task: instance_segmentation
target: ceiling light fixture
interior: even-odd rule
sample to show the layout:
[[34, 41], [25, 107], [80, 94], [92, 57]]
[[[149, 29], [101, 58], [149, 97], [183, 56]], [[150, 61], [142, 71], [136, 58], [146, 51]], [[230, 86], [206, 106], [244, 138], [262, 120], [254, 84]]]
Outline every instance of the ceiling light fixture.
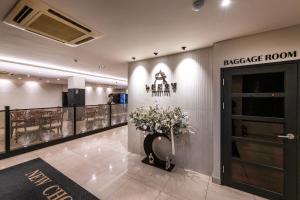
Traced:
[[183, 49], [181, 50], [185, 51], [187, 47], [184, 46], [180, 48]]
[[105, 67], [105, 65], [101, 64], [99, 66], [99, 70], [106, 68]]
[[157, 56], [158, 54], [158, 52], [154, 52], [154, 55]]
[[223, 7], [227, 7], [231, 4], [231, 0], [222, 0], [221, 6]]
[[193, 11], [197, 11], [196, 12], [200, 11], [200, 9], [204, 6], [205, 0], [195, 0], [192, 5], [192, 7]]
[[37, 62], [30, 60], [25, 60], [14, 57], [10, 57], [4, 56], [0, 54], [0, 63], [4, 65], [4, 64], [9, 65], [9, 67], [19, 68], [21, 66], [16, 66], [18, 65], [22, 65], [33, 70], [42, 70], [44, 74], [47, 70], [47, 73], [51, 72], [54, 73], [62, 73], [66, 76], [80, 76], [93, 81], [102, 81], [103, 83], [107, 83], [110, 81], [114, 81], [116, 80], [122, 82], [123, 85], [127, 85], [127, 80], [126, 78], [118, 77], [107, 75], [97, 73], [93, 73], [88, 71], [77, 70], [73, 68], [59, 66], [46, 63]]
[[59, 77], [58, 79], [57, 77], [57, 81], [60, 81]]
[[132, 60], [135, 61], [137, 59], [134, 57], [132, 57]]

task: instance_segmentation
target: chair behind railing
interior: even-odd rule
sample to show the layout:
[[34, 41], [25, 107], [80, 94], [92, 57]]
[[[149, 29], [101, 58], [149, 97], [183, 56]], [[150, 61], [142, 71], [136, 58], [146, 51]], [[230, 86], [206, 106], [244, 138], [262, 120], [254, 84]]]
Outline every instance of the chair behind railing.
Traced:
[[19, 110], [13, 110], [9, 113], [11, 113], [11, 146], [14, 148], [19, 148], [19, 146], [26, 146], [39, 143], [46, 142], [64, 137], [70, 136], [74, 134], [73, 128], [74, 124], [73, 113], [74, 109], [73, 107], [67, 108], [56, 107], [54, 108], [33, 109]]
[[127, 112], [126, 105], [118, 105], [103, 104], [99, 105], [78, 107], [56, 107], [48, 108], [24, 109], [10, 110], [8, 106], [2, 112], [0, 118], [0, 153], [8, 149], [12, 151], [26, 147], [55, 140], [59, 140], [61, 138], [76, 136], [76, 134], [86, 134], [84, 133], [92, 134], [110, 127], [111, 126], [115, 126], [126, 122], [126, 118]]
[[62, 133], [63, 121], [63, 116], [64, 114], [61, 108], [54, 111], [48, 111], [44, 112], [42, 118], [43, 120], [42, 125], [42, 129], [45, 130], [52, 131], [50, 132], [55, 133], [55, 129], [56, 130], [56, 134], [60, 134]]

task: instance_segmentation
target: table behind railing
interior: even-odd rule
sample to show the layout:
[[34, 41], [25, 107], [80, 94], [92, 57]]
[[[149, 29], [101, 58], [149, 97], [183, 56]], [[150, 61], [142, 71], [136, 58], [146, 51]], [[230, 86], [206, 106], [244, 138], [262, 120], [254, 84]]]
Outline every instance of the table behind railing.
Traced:
[[68, 137], [73, 135], [74, 107], [57, 107], [53, 108], [30, 109], [14, 110], [10, 110], [10, 143], [11, 149], [16, 149], [29, 146], [36, 144], [43, 143], [62, 138]]
[[98, 105], [91, 105], [80, 107], [56, 107], [46, 108], [24, 109], [15, 109], [11, 110], [7, 105], [4, 110], [0, 111], [0, 158], [6, 157], [30, 151], [51, 145], [56, 144], [88, 135], [96, 133], [116, 127], [124, 125], [127, 123], [127, 105], [121, 104], [102, 104]]
[[77, 128], [76, 134], [82, 134], [99, 129], [101, 129], [106, 128], [110, 126], [110, 109], [109, 105], [105, 104], [102, 104], [98, 105], [94, 105], [81, 107], [77, 107], [76, 110], [76, 130]]
[[127, 121], [127, 104], [112, 104], [111, 107], [111, 125], [116, 125], [120, 124], [128, 122]]

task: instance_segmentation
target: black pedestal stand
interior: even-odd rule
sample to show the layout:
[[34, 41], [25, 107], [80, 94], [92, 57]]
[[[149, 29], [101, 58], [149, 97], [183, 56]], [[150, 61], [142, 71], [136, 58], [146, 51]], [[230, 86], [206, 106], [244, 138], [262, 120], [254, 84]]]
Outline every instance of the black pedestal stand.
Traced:
[[[152, 145], [155, 138], [160, 137], [164, 137], [170, 140], [170, 139], [167, 135], [154, 133], [155, 134], [148, 134], [145, 139], [144, 142], [144, 150], [147, 156], [147, 157], [142, 160], [143, 163], [159, 168], [163, 170], [171, 172], [172, 170], [175, 166], [174, 164], [170, 164], [169, 168], [166, 167], [166, 161], [159, 159], [156, 155], [153, 150], [153, 145]], [[149, 158], [150, 155], [152, 155], [153, 159], [153, 163], [150, 163]]]

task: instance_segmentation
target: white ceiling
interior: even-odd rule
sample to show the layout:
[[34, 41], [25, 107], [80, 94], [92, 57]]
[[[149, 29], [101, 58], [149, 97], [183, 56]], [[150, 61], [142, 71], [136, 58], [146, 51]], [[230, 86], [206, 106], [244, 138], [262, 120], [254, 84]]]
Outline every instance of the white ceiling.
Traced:
[[[45, 0], [47, 3], [89, 26], [105, 34], [103, 38], [78, 47], [71, 47], [16, 29], [0, 22], [0, 57], [16, 58], [34, 62], [66, 67], [87, 72], [103, 74], [127, 79], [127, 64], [133, 56], [139, 59], [153, 57], [153, 52], [158, 51], [160, 56], [179, 52], [181, 46], [187, 46], [189, 50], [209, 46], [218, 41], [290, 26], [300, 24], [300, 0], [232, 0], [232, 6], [223, 9], [220, 5], [221, 0], [206, 0], [206, 4], [200, 12], [194, 12], [191, 8], [192, 0]], [[0, 0], [0, 16], [2, 20], [16, 2], [16, 0]], [[104, 69], [99, 70], [99, 64], [106, 65]], [[76, 64], [73, 59], [79, 59]], [[23, 70], [26, 70], [26, 65]]]

